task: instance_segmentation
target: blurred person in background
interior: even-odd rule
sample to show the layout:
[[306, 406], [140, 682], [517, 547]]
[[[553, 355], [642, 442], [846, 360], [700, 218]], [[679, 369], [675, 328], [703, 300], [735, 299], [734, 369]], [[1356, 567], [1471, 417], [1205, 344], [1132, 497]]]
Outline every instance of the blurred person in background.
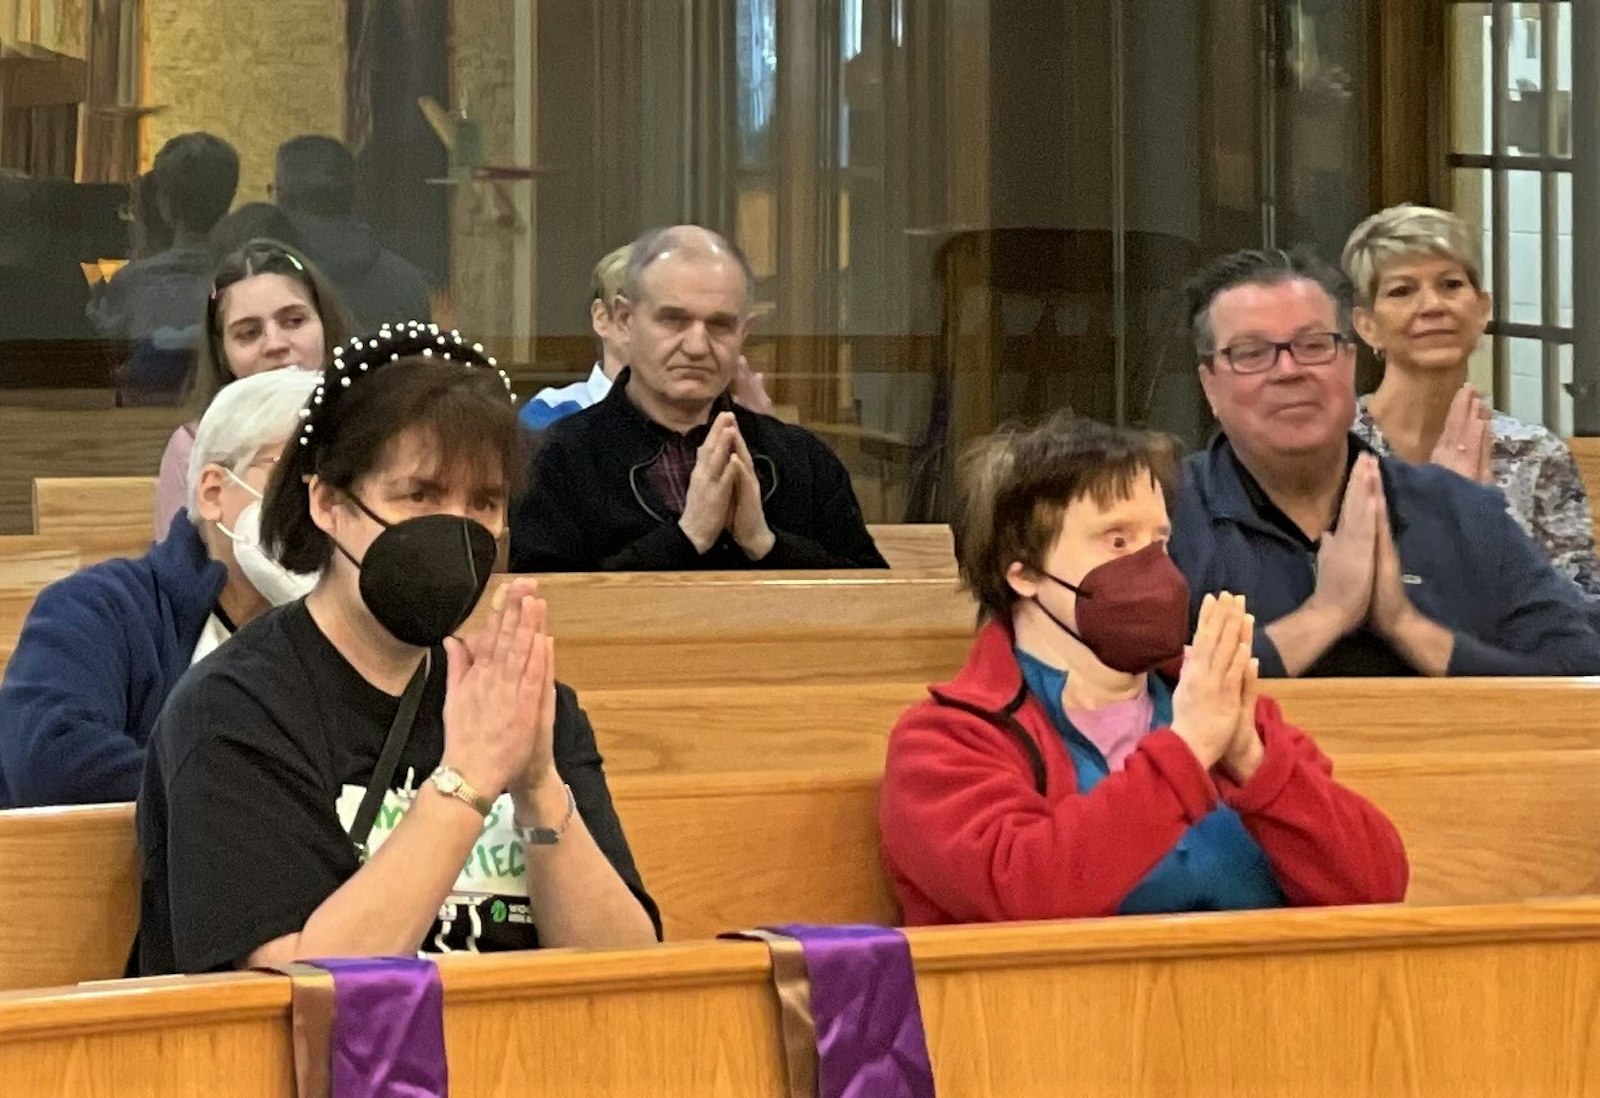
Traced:
[[381, 324], [429, 320], [430, 306], [427, 281], [421, 269], [381, 244], [371, 227], [355, 216], [356, 168], [354, 157], [341, 142], [326, 136], [303, 135], [282, 143], [277, 153], [273, 198], [295, 225], [307, 255], [337, 288], [361, 330], [377, 330]]

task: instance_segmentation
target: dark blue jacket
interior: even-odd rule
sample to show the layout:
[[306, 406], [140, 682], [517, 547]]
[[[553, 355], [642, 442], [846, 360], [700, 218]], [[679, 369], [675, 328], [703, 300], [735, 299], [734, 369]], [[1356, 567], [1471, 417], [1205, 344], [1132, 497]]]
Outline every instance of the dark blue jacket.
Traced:
[[140, 558], [111, 560], [86, 568], [43, 589], [29, 614], [0, 688], [0, 807], [133, 801], [139, 789], [147, 741], [165, 699], [185, 671], [226, 579], [226, 567], [210, 558], [199, 532], [180, 511], [165, 539]]
[[[1587, 675], [1600, 673], [1600, 639], [1588, 623], [1581, 594], [1572, 582], [1555, 573], [1544, 553], [1505, 511], [1505, 499], [1497, 489], [1480, 486], [1435, 465], [1414, 465], [1385, 456], [1379, 466], [1408, 596], [1420, 612], [1455, 635], [1448, 673], [1453, 676], [1522, 675]], [[1283, 662], [1263, 627], [1297, 610], [1314, 592], [1316, 553], [1258, 514], [1226, 439], [1219, 435], [1209, 448], [1185, 460], [1169, 552], [1191, 585], [1191, 621], [1195, 621], [1203, 595], [1225, 590], [1244, 595], [1256, 619], [1255, 648], [1263, 676], [1284, 676]], [[1363, 628], [1335, 643], [1305, 674], [1312, 675], [1410, 675], [1416, 672], [1380, 638]], [[1352, 436], [1352, 446], [1367, 448]]]

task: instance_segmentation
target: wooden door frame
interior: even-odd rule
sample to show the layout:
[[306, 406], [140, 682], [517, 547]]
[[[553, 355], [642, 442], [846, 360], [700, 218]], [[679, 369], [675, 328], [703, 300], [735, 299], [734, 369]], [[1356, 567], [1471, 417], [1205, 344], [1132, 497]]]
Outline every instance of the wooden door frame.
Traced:
[[1448, 24], [1445, 0], [1371, 0], [1368, 10], [1369, 58], [1368, 76], [1370, 181], [1372, 206], [1376, 210], [1404, 201], [1440, 205], [1447, 201], [1443, 166], [1448, 136], [1448, 74], [1450, 61], [1447, 39]]

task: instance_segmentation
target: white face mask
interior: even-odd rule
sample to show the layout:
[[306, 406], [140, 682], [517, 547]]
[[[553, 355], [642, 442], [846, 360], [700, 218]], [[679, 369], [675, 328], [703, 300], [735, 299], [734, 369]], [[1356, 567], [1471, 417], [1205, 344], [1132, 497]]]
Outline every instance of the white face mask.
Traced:
[[263, 598], [276, 607], [301, 599], [312, 590], [318, 579], [317, 574], [300, 574], [289, 571], [266, 553], [260, 545], [261, 493], [229, 470], [227, 475], [257, 499], [242, 510], [232, 530], [219, 521], [216, 526], [233, 542], [235, 559], [245, 576]]

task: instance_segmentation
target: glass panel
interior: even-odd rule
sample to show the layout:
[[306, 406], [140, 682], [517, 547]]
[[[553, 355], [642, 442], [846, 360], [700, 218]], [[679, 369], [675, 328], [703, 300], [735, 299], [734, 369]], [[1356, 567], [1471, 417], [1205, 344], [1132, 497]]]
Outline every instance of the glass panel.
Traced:
[[1287, 32], [1291, 79], [1274, 104], [1280, 120], [1278, 242], [1313, 244], [1322, 254], [1337, 257], [1352, 227], [1370, 212], [1370, 189], [1367, 185], [1367, 148], [1360, 135], [1365, 132], [1367, 101], [1358, 91], [1366, 86], [1366, 3], [1288, 4]]
[[736, 18], [738, 83], [738, 115], [741, 163], [747, 167], [763, 166], [767, 160], [770, 137], [770, 126], [776, 105], [777, 50], [776, 31], [776, 0], [739, 0]]
[[1450, 138], [1452, 151], [1464, 153], [1490, 153], [1491, 149], [1489, 78], [1491, 51], [1490, 22], [1492, 5], [1484, 2], [1447, 4], [1450, 25], [1451, 107]]
[[[1176, 288], [1206, 258], [1240, 247], [1307, 242], [1332, 256], [1369, 205], [1367, 38], [1377, 0], [1018, 0], [896, 0], [543, 3], [516, 1], [140, 0], [140, 4], [32, 4], [57, 15], [8, 32], [7, 104], [0, 122], [0, 318], [0, 534], [30, 530], [29, 483], [38, 475], [153, 475], [174, 428], [194, 415], [181, 405], [210, 289], [210, 222], [166, 226], [149, 168], [169, 138], [204, 130], [234, 146], [240, 179], [210, 206], [262, 201], [245, 218], [307, 220], [275, 175], [279, 143], [295, 134], [334, 134], [349, 155], [322, 175], [352, 181], [341, 234], [308, 229], [299, 241], [357, 301], [363, 289], [349, 269], [381, 245], [412, 291], [403, 306], [362, 302], [363, 325], [424, 313], [491, 346], [524, 396], [587, 377], [598, 351], [589, 313], [594, 262], [648, 227], [692, 219], [733, 237], [752, 262], [759, 323], [743, 349], [781, 411], [831, 443], [851, 470], [871, 520], [936, 517], [952, 454], [1001, 418], [1070, 406], [1088, 415], [1161, 425], [1199, 443], [1208, 425], [1189, 346], [1174, 334]], [[180, 285], [139, 318], [90, 307], [120, 264], [159, 257], [157, 272], [184, 265]], [[118, 7], [141, 16], [120, 29], [93, 22]], [[1452, 14], [1459, 34], [1481, 3]]]
[[1538, 340], [1518, 338], [1507, 338], [1510, 373], [1510, 389], [1503, 410], [1515, 418], [1532, 423], [1543, 423], [1542, 342]]
[[1542, 236], [1542, 187], [1540, 173], [1528, 171], [1507, 171], [1508, 218], [1509, 284], [1508, 318], [1514, 322], [1541, 323], [1543, 319], [1542, 308], [1543, 247]]
[[[1571, 15], [1569, 3], [1552, 5], [1555, 15], [1554, 88], [1544, 88], [1546, 32], [1540, 5], [1526, 2], [1511, 9], [1507, 66], [1507, 143], [1509, 152], [1530, 155], [1570, 156], [1571, 108]], [[1554, 140], [1547, 140], [1544, 113], [1548, 96]]]
[[1556, 92], [1552, 104], [1555, 133], [1554, 151], [1556, 155], [1571, 156], [1573, 57], [1572, 4], [1564, 2], [1555, 4], [1556, 30]]

